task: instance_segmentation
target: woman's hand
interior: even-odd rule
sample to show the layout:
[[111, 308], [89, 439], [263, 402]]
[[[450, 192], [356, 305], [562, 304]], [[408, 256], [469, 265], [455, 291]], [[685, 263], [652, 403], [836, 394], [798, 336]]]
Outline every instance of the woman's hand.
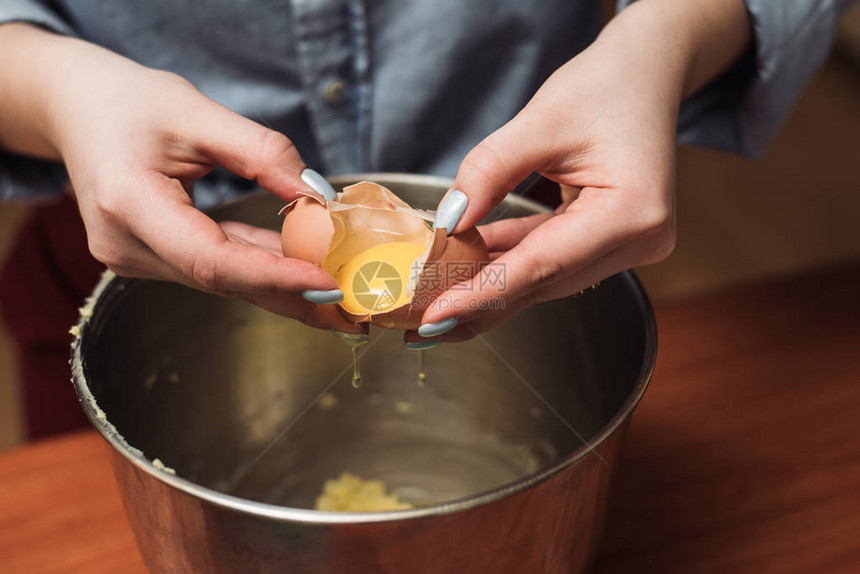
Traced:
[[[727, 68], [747, 49], [752, 33], [742, 0], [709, 0], [693, 3], [656, 0], [639, 0], [610, 23], [593, 45], [555, 72], [516, 117], [477, 146], [463, 161], [452, 190], [440, 205], [438, 219], [459, 231], [477, 223], [518, 183], [534, 170], [563, 186], [563, 204], [552, 214], [498, 221], [480, 229], [496, 262], [467, 284], [444, 293], [424, 312], [422, 328], [405, 336], [410, 343], [445, 333], [439, 340], [464, 340], [501, 322], [532, 304], [574, 294], [613, 274], [631, 267], [656, 262], [668, 256], [675, 244], [674, 184], [676, 126], [681, 99]], [[491, 278], [500, 271], [503, 265], [505, 281]]]
[[315, 265], [282, 257], [279, 233], [236, 223], [218, 224], [194, 207], [191, 197], [193, 182], [219, 165], [242, 177], [258, 181], [261, 186], [287, 202], [311, 185], [323, 193], [317, 174], [308, 169], [287, 137], [238, 115], [205, 97], [192, 84], [175, 75], [150, 69], [83, 41], [61, 37], [22, 24], [0, 28], [0, 53], [14, 63], [14, 51], [27, 55], [28, 73], [37, 75], [29, 90], [38, 96], [22, 102], [21, 86], [12, 85], [15, 69], [0, 74], [0, 98], [30, 122], [0, 124], [0, 142], [10, 149], [65, 162], [86, 228], [91, 253], [119, 275], [175, 281], [204, 291], [246, 299], [268, 309], [312, 324], [347, 331], [360, 330], [341, 317], [334, 305], [317, 305], [301, 297], [327, 292], [329, 302], [337, 295], [335, 279]]

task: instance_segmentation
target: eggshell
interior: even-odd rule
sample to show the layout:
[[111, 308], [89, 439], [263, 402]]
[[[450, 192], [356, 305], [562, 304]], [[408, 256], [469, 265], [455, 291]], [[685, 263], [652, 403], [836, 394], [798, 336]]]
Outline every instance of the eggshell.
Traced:
[[[399, 218], [398, 224], [404, 229], [426, 228], [433, 216], [431, 212], [415, 210], [385, 187], [372, 182], [361, 182], [344, 189], [335, 202], [327, 202], [320, 195], [309, 193], [291, 203], [281, 211], [286, 214], [282, 231], [282, 243], [284, 256], [312, 262], [320, 266], [336, 264], [332, 261], [326, 262], [326, 256], [344, 236], [342, 218], [333, 216], [331, 211], [342, 211], [347, 209], [376, 210], [371, 212], [364, 211], [363, 222], [378, 220], [384, 227]], [[412, 300], [390, 311], [358, 315], [339, 309], [346, 318], [356, 323], [370, 322], [381, 327], [400, 329], [416, 329], [420, 324], [423, 312], [432, 301], [448, 288], [475, 275], [489, 258], [487, 247], [478, 230], [473, 227], [465, 231], [448, 237], [443, 229], [435, 230], [427, 241], [430, 245], [420, 274], [415, 282]]]
[[284, 256], [309, 262], [322, 266], [334, 234], [334, 227], [325, 201], [309, 194], [297, 199], [283, 209], [281, 213], [286, 214], [282, 228], [282, 248]]
[[338, 200], [339, 203], [395, 211], [397, 208], [412, 209], [408, 204], [382, 185], [373, 182], [363, 181], [356, 184], [346, 187]]

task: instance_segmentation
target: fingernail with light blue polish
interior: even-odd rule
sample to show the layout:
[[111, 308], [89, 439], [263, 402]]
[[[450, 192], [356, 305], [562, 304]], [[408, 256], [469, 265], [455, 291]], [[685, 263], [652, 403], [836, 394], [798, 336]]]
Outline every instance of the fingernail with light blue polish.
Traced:
[[433, 337], [448, 332], [458, 325], [458, 319], [452, 317], [435, 323], [428, 323], [420, 326], [417, 331], [420, 336], [427, 337]]
[[437, 347], [443, 343], [440, 341], [421, 341], [419, 342], [408, 342], [404, 344], [404, 348], [411, 350], [425, 350]]
[[307, 167], [301, 174], [301, 180], [315, 191], [324, 196], [326, 200], [332, 200], [336, 199], [336, 192], [335, 190], [324, 177], [314, 170]]
[[465, 193], [459, 190], [454, 190], [445, 196], [438, 208], [434, 224], [434, 229], [441, 228], [445, 228], [449, 236], [458, 223], [464, 212], [468, 203], [468, 198]]
[[337, 289], [330, 290], [306, 290], [302, 292], [302, 297], [310, 302], [320, 304], [335, 304], [341, 302], [343, 299], [343, 294], [341, 290]]

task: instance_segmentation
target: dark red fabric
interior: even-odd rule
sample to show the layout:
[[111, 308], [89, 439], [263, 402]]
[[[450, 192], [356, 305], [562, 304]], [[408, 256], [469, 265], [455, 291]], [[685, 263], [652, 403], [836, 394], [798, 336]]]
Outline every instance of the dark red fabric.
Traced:
[[16, 244], [0, 275], [0, 300], [5, 321], [17, 346], [20, 378], [24, 403], [27, 436], [33, 440], [86, 425], [87, 421], [77, 401], [70, 379], [69, 355], [72, 338], [68, 330], [77, 321], [78, 309], [94, 286], [103, 268], [89, 253], [83, 224], [73, 200], [64, 196], [61, 201], [36, 207], [29, 220], [20, 230]]

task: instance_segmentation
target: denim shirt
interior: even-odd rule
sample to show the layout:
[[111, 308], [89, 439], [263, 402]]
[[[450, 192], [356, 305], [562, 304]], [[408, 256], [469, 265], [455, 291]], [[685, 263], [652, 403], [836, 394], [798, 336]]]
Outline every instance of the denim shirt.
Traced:
[[[0, 0], [0, 22], [23, 21], [96, 43], [150, 67], [169, 70], [187, 78], [212, 99], [291, 138], [309, 166], [327, 174], [385, 171], [454, 175], [462, 158], [481, 140], [514, 116], [554, 70], [593, 42], [600, 28], [600, 1], [591, 0], [173, 0]], [[683, 105], [679, 125], [679, 141], [756, 155], [763, 150], [806, 80], [825, 57], [832, 41], [838, 7], [847, 0], [747, 0], [756, 35], [756, 52], [746, 69], [742, 66], [710, 84]], [[0, 198], [56, 195], [66, 176], [61, 166], [0, 152]], [[202, 208], [220, 201], [247, 185], [220, 169], [195, 185], [195, 199]], [[630, 2], [619, 0], [619, 10]]]

